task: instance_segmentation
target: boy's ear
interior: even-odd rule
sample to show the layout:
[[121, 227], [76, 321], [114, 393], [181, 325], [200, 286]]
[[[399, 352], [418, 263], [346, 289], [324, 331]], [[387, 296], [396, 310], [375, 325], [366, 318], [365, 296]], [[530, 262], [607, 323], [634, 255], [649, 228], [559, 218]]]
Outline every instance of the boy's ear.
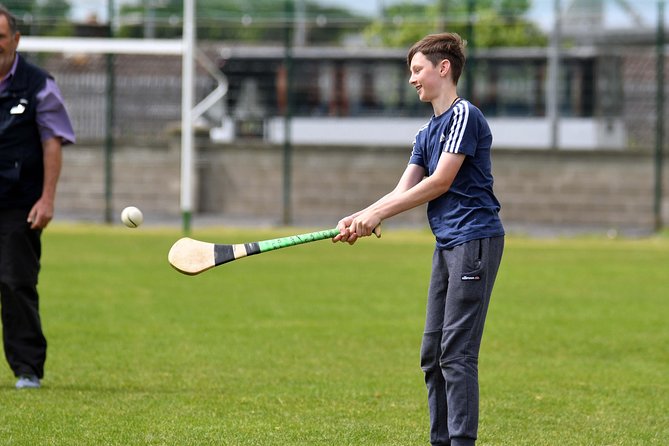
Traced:
[[441, 76], [447, 76], [450, 71], [450, 61], [447, 59], [443, 59], [440, 63], [439, 68], [439, 72]]

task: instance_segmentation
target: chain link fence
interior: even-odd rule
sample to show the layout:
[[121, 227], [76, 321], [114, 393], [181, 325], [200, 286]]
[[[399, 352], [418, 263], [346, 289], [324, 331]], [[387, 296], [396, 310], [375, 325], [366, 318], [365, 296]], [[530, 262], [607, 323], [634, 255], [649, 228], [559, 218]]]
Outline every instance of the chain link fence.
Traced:
[[[344, 45], [286, 47], [279, 42], [253, 44], [224, 41], [200, 41], [199, 45], [228, 78], [229, 88], [226, 97], [206, 115], [208, 119], [202, 124], [211, 128], [222, 127], [226, 117], [235, 122], [242, 116], [252, 115], [265, 121], [283, 117], [289, 111], [293, 117], [384, 118], [427, 118], [431, 110], [416, 99], [408, 78], [404, 57], [406, 48], [385, 48]], [[658, 85], [666, 86], [666, 68], [663, 82], [657, 81], [657, 30], [649, 24], [646, 29], [636, 30], [637, 42], [631, 45], [618, 33], [612, 43], [605, 38], [583, 44], [564, 35], [560, 53], [558, 84], [559, 120], [579, 119], [582, 124], [591, 123], [592, 137], [586, 148], [643, 150], [654, 147]], [[28, 54], [30, 58], [54, 74], [65, 97], [80, 140], [94, 142], [106, 139], [106, 113], [113, 113], [113, 138], [137, 142], [164, 142], [169, 136], [168, 130], [179, 124], [181, 101], [181, 58], [176, 56], [71, 54], [59, 53]], [[462, 78], [459, 89], [492, 120], [499, 119], [507, 125], [533, 118], [547, 118], [549, 60], [547, 47], [478, 47], [470, 48], [468, 67], [472, 75]], [[196, 83], [196, 98], [204, 98], [217, 84], [200, 66]], [[522, 147], [529, 143], [502, 138], [501, 147]], [[235, 133], [227, 132], [227, 139], [249, 136], [237, 122]], [[266, 132], [267, 124], [258, 136], [279, 142]]]
[[[54, 53], [35, 55], [28, 54], [29, 59], [43, 67], [53, 75], [66, 101], [66, 105], [80, 143], [95, 144], [106, 140], [108, 130], [113, 132], [111, 136], [116, 140], [132, 144], [165, 144], [169, 138], [169, 129], [179, 128], [181, 116], [181, 57], [176, 56], [114, 55]], [[199, 73], [195, 86], [197, 97], [204, 97], [212, 88], [212, 81], [203, 73]], [[108, 128], [107, 113], [113, 113], [112, 127]]]
[[[459, 93], [483, 110], [493, 128], [496, 149], [558, 152], [642, 154], [652, 161], [652, 152], [666, 151], [668, 139], [658, 140], [658, 135], [663, 135], [669, 108], [664, 100], [667, 82], [667, 41], [661, 39], [658, 1], [618, 2], [563, 2], [559, 43], [556, 98], [551, 98], [551, 41], [556, 17], [551, 8], [556, 0], [533, 1], [534, 13], [520, 17], [499, 15], [500, 22], [490, 27], [501, 33], [515, 29], [519, 20], [534, 20], [543, 34], [531, 37], [529, 46], [487, 44], [480, 26], [466, 26], [488, 20], [482, 16], [453, 13], [442, 20], [389, 13], [368, 18], [329, 16], [326, 10], [297, 20], [295, 15], [262, 20], [262, 13], [249, 10], [238, 16], [223, 12], [198, 18], [198, 31], [227, 27], [230, 38], [198, 40], [198, 46], [228, 80], [227, 95], [205, 113], [196, 125], [213, 142], [245, 147], [262, 144], [280, 147], [290, 138], [294, 144], [328, 147], [409, 147], [416, 131], [433, 113], [428, 104], [421, 104], [409, 83], [405, 57], [408, 45], [388, 46], [369, 31], [394, 35], [414, 27], [422, 35], [454, 27], [468, 40], [468, 65], [459, 85]], [[175, 136], [181, 125], [181, 56], [102, 54], [69, 51], [64, 47], [62, 52], [25, 54], [53, 74], [64, 95], [81, 146], [101, 147], [111, 138], [118, 147], [164, 147], [179, 140]], [[216, 88], [217, 83], [203, 67], [197, 64], [195, 92], [196, 103]], [[579, 4], [627, 5], [616, 13], [624, 19], [612, 24], [603, 19], [602, 10], [574, 7]], [[438, 14], [448, 6], [470, 2], [422, 1], [421, 5]], [[640, 169], [638, 190], [647, 190], [653, 173], [644, 163]], [[88, 24], [82, 28], [88, 36], [109, 34], [109, 25]], [[227, 196], [199, 206], [214, 212], [225, 212]], [[527, 198], [519, 192], [517, 219], [528, 219]], [[551, 138], [551, 99], [557, 103], [557, 138]], [[179, 20], [172, 16], [161, 29], [179, 28]], [[248, 41], [253, 36], [268, 35], [271, 39]], [[513, 203], [513, 195], [507, 192], [506, 202]], [[570, 170], [561, 182], [570, 183]], [[650, 201], [644, 205], [645, 213], [653, 205]], [[279, 171], [280, 160], [271, 163]], [[611, 216], [620, 211], [612, 205]], [[141, 25], [132, 32], [142, 34]], [[553, 193], [562, 193], [558, 185]], [[546, 221], [560, 220], [549, 216]]]

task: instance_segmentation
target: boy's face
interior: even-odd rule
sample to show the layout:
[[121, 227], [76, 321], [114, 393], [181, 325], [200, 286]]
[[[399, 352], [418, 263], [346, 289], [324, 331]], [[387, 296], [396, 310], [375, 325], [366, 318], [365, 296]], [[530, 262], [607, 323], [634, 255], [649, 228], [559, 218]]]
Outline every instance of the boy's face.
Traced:
[[442, 90], [444, 83], [444, 79], [450, 70], [450, 62], [446, 59], [435, 66], [422, 52], [417, 52], [412, 58], [410, 66], [410, 84], [416, 88], [420, 100], [424, 102], [431, 102], [439, 96]]

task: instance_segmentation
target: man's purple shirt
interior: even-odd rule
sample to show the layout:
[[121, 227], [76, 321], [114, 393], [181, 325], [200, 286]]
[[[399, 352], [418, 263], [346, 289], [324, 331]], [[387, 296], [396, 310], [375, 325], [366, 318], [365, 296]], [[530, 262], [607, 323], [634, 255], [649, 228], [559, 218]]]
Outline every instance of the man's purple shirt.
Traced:
[[[62, 95], [57, 85], [53, 79], [47, 78], [45, 86], [36, 96], [37, 103], [36, 108], [37, 113], [36, 120], [42, 141], [55, 137], [59, 137], [63, 145], [71, 144], [75, 142], [75, 135], [68, 115], [66, 111]], [[0, 81], [0, 93], [6, 89], [15, 73], [20, 55], [17, 53], [12, 67], [7, 76]]]

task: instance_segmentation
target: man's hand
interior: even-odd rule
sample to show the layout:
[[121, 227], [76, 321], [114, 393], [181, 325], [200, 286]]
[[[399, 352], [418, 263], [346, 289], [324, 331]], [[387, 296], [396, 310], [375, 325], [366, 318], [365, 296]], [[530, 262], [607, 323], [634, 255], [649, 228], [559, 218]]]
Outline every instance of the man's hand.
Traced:
[[33, 206], [28, 215], [28, 221], [31, 225], [31, 229], [44, 229], [52, 219], [54, 215], [54, 204], [56, 192], [56, 185], [60, 174], [62, 163], [62, 140], [58, 137], [53, 137], [47, 139], [42, 142], [43, 147], [44, 167], [44, 183], [41, 197]]
[[31, 229], [44, 229], [52, 219], [54, 215], [54, 205], [53, 201], [41, 197], [33, 206], [28, 215], [28, 221], [31, 225]]

